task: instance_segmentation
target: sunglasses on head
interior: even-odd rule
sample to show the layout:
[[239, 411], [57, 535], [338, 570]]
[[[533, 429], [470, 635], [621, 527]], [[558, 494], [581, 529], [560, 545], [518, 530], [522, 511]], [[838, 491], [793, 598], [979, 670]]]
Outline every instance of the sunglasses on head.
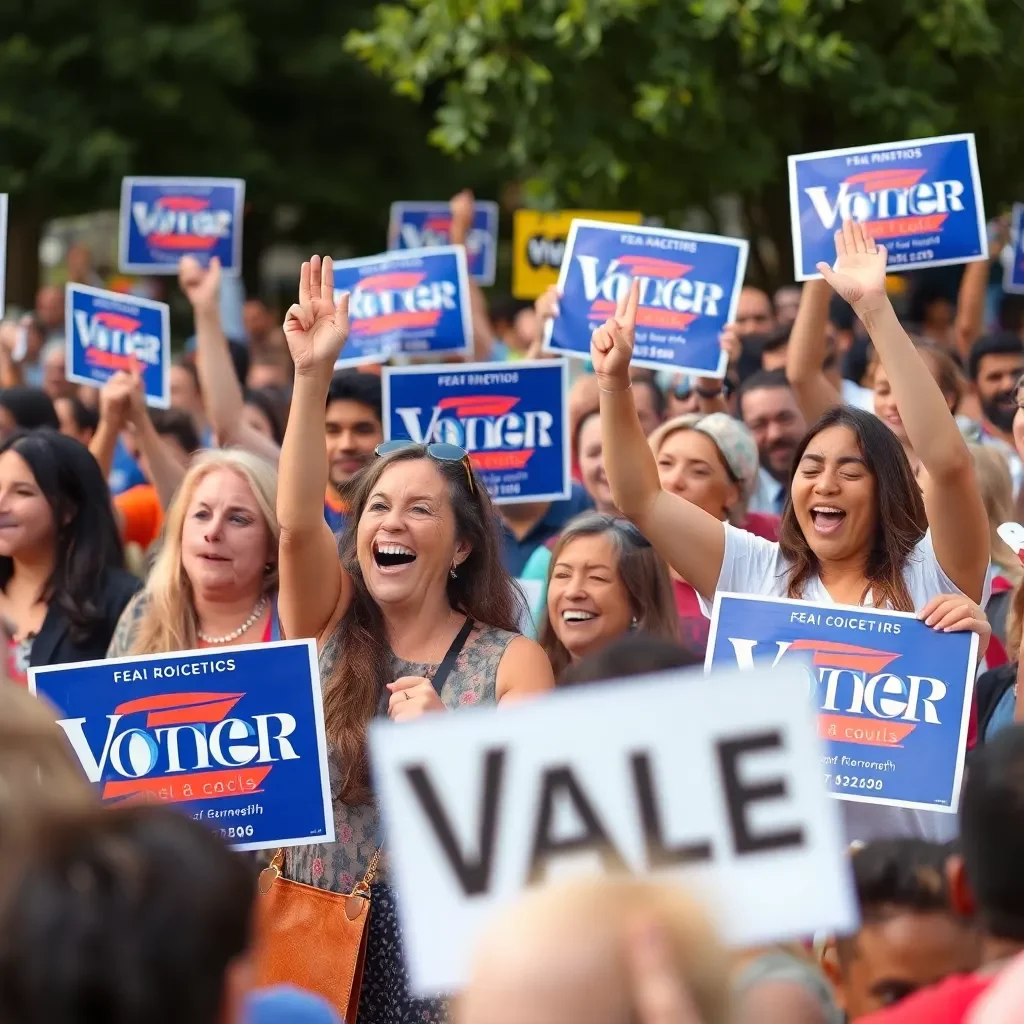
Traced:
[[424, 445], [418, 444], [410, 439], [396, 439], [379, 443], [373, 451], [378, 458], [414, 448], [422, 448], [429, 457], [437, 461], [445, 463], [462, 463], [465, 469], [468, 486], [471, 492], [475, 497], [476, 489], [472, 469], [471, 461], [467, 452], [457, 445], [440, 442], [436, 442]]

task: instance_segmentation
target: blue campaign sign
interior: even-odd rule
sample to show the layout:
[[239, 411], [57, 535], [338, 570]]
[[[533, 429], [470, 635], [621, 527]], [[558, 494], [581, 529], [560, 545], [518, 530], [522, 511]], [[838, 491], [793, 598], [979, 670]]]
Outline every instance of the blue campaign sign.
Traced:
[[817, 278], [816, 263], [824, 262], [831, 266], [836, 258], [834, 236], [845, 218], [865, 223], [875, 240], [887, 246], [889, 272], [968, 262], [987, 258], [988, 250], [983, 201], [973, 133], [789, 156], [790, 205], [796, 276], [799, 281]]
[[977, 659], [978, 639], [975, 633], [942, 633], [927, 627], [912, 614], [857, 607], [721, 593], [715, 597], [705, 668], [752, 670], [757, 664], [802, 661], [809, 678], [809, 690], [819, 711], [819, 732], [827, 747], [822, 770], [828, 790], [839, 799], [955, 813], [959, 798]]
[[558, 282], [561, 296], [558, 316], [547, 323], [545, 349], [589, 360], [591, 332], [613, 315], [619, 298], [627, 295], [635, 279], [641, 284], [633, 364], [723, 378], [728, 360], [719, 343], [720, 330], [734, 318], [746, 267], [749, 244], [743, 240], [649, 227], [608, 224], [596, 221], [574, 220], [570, 229]]
[[106, 804], [147, 801], [171, 803], [223, 835], [236, 849], [251, 850], [334, 841], [324, 721], [315, 641], [300, 640], [105, 660], [29, 669], [29, 688], [56, 706], [59, 721], [86, 774]]
[[245, 182], [239, 179], [172, 177], [125, 177], [122, 182], [119, 228], [119, 267], [122, 272], [144, 274], [176, 274], [181, 256], [191, 255], [205, 265], [214, 256], [218, 257], [226, 274], [236, 276], [241, 273], [242, 229]]
[[168, 304], [76, 284], [68, 284], [65, 294], [65, 375], [68, 381], [99, 388], [118, 371], [140, 372], [147, 405], [163, 409], [170, 407], [170, 333]]
[[371, 362], [384, 362], [397, 355], [422, 356], [469, 353], [472, 342], [471, 306], [465, 249], [461, 246], [443, 246], [416, 250], [401, 251], [334, 263], [335, 298], [349, 290], [350, 335], [336, 363], [337, 368]]
[[382, 375], [384, 428], [387, 439], [408, 438], [418, 443], [446, 442], [467, 450], [477, 473], [496, 504], [507, 504], [565, 499], [571, 495], [570, 443], [567, 395], [568, 371], [566, 360], [544, 360], [533, 362], [464, 364], [456, 366], [385, 367]]
[[[445, 246], [450, 244], [451, 215], [448, 202], [396, 202], [391, 205], [388, 235], [388, 249], [393, 251]], [[492, 201], [476, 201], [473, 223], [466, 241], [468, 271], [472, 279], [482, 286], [494, 285], [497, 256], [499, 212], [497, 203]]]
[[1012, 260], [1005, 268], [1003, 286], [1004, 292], [1019, 294], [1024, 293], [1024, 229], [1024, 203], [1015, 203], [1012, 210], [1011, 225]]

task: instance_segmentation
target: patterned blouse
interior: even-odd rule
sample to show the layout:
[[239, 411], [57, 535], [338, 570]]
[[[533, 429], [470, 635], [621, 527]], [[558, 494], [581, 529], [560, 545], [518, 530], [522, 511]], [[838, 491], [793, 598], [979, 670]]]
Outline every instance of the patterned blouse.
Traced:
[[[336, 892], [348, 893], [362, 877], [380, 839], [378, 834], [380, 817], [376, 803], [354, 806], [341, 802], [340, 792], [344, 775], [337, 751], [331, 746], [329, 750], [329, 770], [337, 842], [290, 848], [286, 852], [284, 876], [294, 880]], [[441, 698], [446, 707], [453, 710], [459, 707], [496, 703], [496, 682], [499, 663], [507, 647], [517, 634], [495, 628], [477, 626], [471, 633], [442, 689]], [[438, 665], [410, 662], [392, 655], [392, 678], [396, 680], [404, 676], [431, 677]], [[338, 654], [337, 645], [329, 640], [320, 654], [321, 678], [326, 681], [332, 677]], [[382, 858], [378, 881], [386, 875], [387, 856]]]

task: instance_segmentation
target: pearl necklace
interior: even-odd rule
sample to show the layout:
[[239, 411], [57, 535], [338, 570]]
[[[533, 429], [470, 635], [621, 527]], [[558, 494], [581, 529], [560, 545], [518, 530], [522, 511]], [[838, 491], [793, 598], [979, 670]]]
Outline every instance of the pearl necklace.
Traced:
[[267, 599], [264, 595], [257, 603], [251, 615], [239, 628], [224, 636], [215, 638], [207, 635], [201, 631], [197, 631], [198, 637], [204, 642], [211, 645], [220, 645], [228, 643], [240, 637], [256, 623], [262, 615], [267, 605]]

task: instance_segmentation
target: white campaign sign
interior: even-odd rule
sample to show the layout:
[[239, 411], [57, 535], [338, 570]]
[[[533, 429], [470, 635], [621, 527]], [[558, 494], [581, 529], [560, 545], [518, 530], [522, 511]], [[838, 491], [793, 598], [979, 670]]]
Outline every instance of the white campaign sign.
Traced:
[[852, 930], [857, 914], [836, 803], [828, 798], [820, 769], [821, 748], [803, 674], [782, 668], [746, 673], [721, 673], [704, 679], [686, 671], [632, 679], [628, 683], [557, 693], [505, 709], [472, 709], [401, 724], [375, 722], [370, 737], [375, 782], [381, 802], [414, 994], [424, 996], [458, 992], [466, 982], [477, 937], [487, 922], [525, 887], [573, 873], [622, 870], [676, 874], [704, 900], [730, 942], [742, 947], [810, 935], [820, 929]]

